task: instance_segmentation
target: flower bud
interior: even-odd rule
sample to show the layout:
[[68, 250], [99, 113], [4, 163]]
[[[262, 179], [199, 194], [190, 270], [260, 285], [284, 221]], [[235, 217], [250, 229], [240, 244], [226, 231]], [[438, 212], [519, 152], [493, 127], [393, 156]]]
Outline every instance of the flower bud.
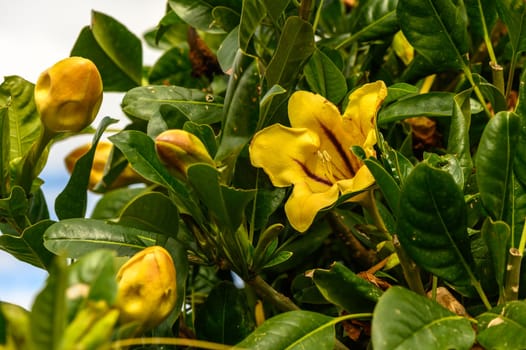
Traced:
[[[88, 189], [93, 190], [98, 183], [102, 180], [107, 162], [110, 156], [112, 145], [110, 142], [104, 141], [100, 141], [97, 145], [90, 175]], [[129, 164], [128, 164], [115, 180], [111, 184], [109, 188], [113, 189], [122, 187], [136, 183], [145, 182], [145, 179], [134, 171]], [[88, 152], [91, 147], [91, 144], [85, 144], [75, 149], [66, 156], [65, 161], [66, 167], [69, 173], [73, 173], [72, 172], [76, 163], [84, 154]]]
[[137, 334], [153, 328], [162, 322], [171, 312], [175, 306], [177, 297], [176, 288], [176, 272], [174, 263], [168, 251], [159, 246], [152, 246], [145, 249], [136, 254], [121, 267], [117, 275], [118, 288], [116, 306], [120, 311], [120, 320], [122, 324], [133, 322], [138, 323]]
[[44, 126], [48, 130], [52, 132], [77, 132], [90, 125], [95, 118], [101, 105], [103, 88], [101, 77], [94, 63], [87, 59], [80, 57], [69, 57], [54, 64], [40, 75], [35, 86], [34, 94], [36, 106]]
[[182, 175], [186, 177], [188, 167], [193, 164], [198, 163], [206, 163], [212, 165], [216, 165], [207, 150], [205, 146], [199, 138], [192, 134], [183, 130], [177, 129], [173, 129], [165, 131], [157, 136], [155, 142], [156, 152], [163, 163], [173, 172], [177, 175]]

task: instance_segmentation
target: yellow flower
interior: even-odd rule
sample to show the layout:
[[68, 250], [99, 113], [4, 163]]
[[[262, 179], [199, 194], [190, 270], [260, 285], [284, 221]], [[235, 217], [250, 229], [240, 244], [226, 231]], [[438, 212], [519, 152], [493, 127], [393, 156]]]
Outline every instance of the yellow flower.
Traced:
[[120, 321], [124, 324], [132, 322], [138, 322], [137, 334], [153, 328], [162, 322], [172, 311], [175, 306], [177, 298], [176, 283], [176, 272], [174, 262], [168, 251], [160, 246], [151, 246], [137, 253], [120, 268], [117, 275], [118, 288], [116, 305], [120, 312]]
[[256, 133], [249, 147], [251, 161], [254, 166], [263, 168], [275, 186], [280, 187], [295, 186], [285, 205], [285, 212], [293, 228], [301, 232], [306, 231], [312, 223], [318, 211], [335, 203], [340, 195], [364, 190], [374, 183], [374, 177], [358, 158], [351, 151], [351, 146], [359, 146], [364, 150], [367, 157], [375, 156], [374, 146], [377, 142], [375, 132], [376, 114], [387, 94], [387, 89], [382, 80], [361, 86], [350, 95], [348, 105], [342, 117], [336, 106], [321, 96], [307, 91], [299, 91], [294, 93], [289, 100], [288, 111], [291, 128], [278, 124], [274, 124]]
[[36, 105], [43, 123], [47, 130], [55, 133], [62, 132], [77, 132], [88, 126], [95, 118], [102, 102], [103, 88], [101, 76], [94, 63], [87, 59], [80, 57], [69, 57], [56, 63], [41, 74], [35, 86], [34, 95]]

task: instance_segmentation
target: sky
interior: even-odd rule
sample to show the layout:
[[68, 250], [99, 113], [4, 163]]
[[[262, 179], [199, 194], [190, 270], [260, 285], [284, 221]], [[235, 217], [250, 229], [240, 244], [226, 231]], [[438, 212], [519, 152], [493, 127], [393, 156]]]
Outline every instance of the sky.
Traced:
[[[81, 29], [90, 23], [91, 10], [99, 11], [111, 16], [122, 23], [132, 32], [139, 37], [148, 30], [155, 27], [164, 14], [166, 4], [165, 0], [24, 0], [8, 1], [2, 0], [0, 6], [0, 82], [5, 76], [16, 75], [35, 83], [40, 73], [58, 61], [68, 56]], [[47, 273], [40, 269], [19, 261], [8, 254], [0, 250], [0, 301], [11, 302], [30, 309], [35, 296], [44, 285]], [[66, 184], [68, 177], [63, 160], [68, 151], [79, 145], [89, 141], [91, 137], [78, 137], [71, 140], [57, 143], [52, 147], [47, 165], [40, 177], [45, 181], [43, 189], [53, 216], [54, 199]], [[122, 94], [104, 94], [102, 106], [94, 126], [104, 115], [121, 119], [125, 118], [119, 107]], [[161, 55], [159, 51], [149, 48], [143, 44], [143, 60], [145, 64], [152, 64]]]

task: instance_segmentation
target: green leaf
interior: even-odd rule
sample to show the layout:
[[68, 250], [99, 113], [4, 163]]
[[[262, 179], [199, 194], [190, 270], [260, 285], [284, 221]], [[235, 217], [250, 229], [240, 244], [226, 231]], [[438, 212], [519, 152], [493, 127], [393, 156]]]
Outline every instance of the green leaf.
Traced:
[[513, 160], [514, 154], [518, 143], [520, 128], [520, 119], [515, 113], [509, 112], [500, 112], [490, 119], [485, 128], [481, 137], [475, 159], [475, 164], [477, 169], [476, 176], [478, 186], [480, 193], [480, 197], [485, 208], [490, 214], [494, 220], [498, 220], [503, 219], [509, 195], [509, 189], [512, 174]]
[[8, 190], [8, 182], [10, 181], [9, 174], [10, 166], [9, 168], [10, 160], [10, 133], [8, 111], [8, 107], [0, 107], [0, 148], [1, 146], [0, 155], [0, 198], [4, 198], [7, 194]]
[[381, 125], [413, 117], [422, 116], [424, 115], [430, 117], [448, 117], [452, 115], [454, 102], [454, 94], [447, 92], [431, 92], [429, 93], [411, 96], [401, 99], [381, 109], [378, 115], [378, 124]]
[[150, 70], [148, 78], [149, 83], [153, 85], [180, 85], [189, 88], [205, 88], [203, 81], [192, 76], [192, 68], [189, 56], [189, 52], [187, 48], [174, 47], [168, 50], [158, 59]]
[[183, 20], [193, 27], [202, 31], [213, 33], [222, 33], [223, 29], [215, 25], [212, 11], [214, 7], [209, 1], [201, 0], [169, 0], [168, 3], [171, 9]]
[[223, 113], [223, 103], [220, 97], [198, 90], [175, 86], [152, 85], [152, 86], [137, 87], [127, 92], [122, 101], [122, 108], [125, 113], [133, 119], [148, 121], [155, 115], [160, 115], [160, 110], [163, 105], [168, 105], [175, 108], [188, 119], [197, 123], [208, 124], [220, 121]]
[[254, 35], [259, 26], [262, 21], [266, 16], [266, 8], [264, 4], [260, 1], [256, 0], [243, 0], [242, 3], [243, 4], [242, 9], [240, 22], [239, 29], [239, 46], [242, 51], [247, 52], [249, 48], [250, 40]]
[[242, 53], [239, 51], [234, 65], [234, 71], [230, 79], [228, 86], [223, 115], [222, 131], [220, 137], [219, 146], [215, 157], [215, 161], [228, 163], [231, 169], [233, 168], [238, 155], [255, 132], [259, 114], [259, 95], [261, 78], [259, 73], [257, 60]]
[[352, 271], [340, 263], [334, 263], [330, 270], [320, 269], [314, 269], [312, 275], [312, 279], [323, 296], [333, 304], [337, 305], [342, 308], [350, 314], [354, 313], [371, 312], [379, 299], [383, 293], [381, 289], [357, 275]]
[[13, 219], [20, 227], [24, 227], [27, 225], [26, 218], [27, 213], [29, 209], [29, 202], [26, 195], [25, 191], [19, 186], [14, 186], [11, 191], [8, 198], [0, 198], [0, 217], [7, 219]]
[[0, 345], [3, 345], [3, 348], [9, 348], [4, 345], [8, 342], [12, 347], [14, 344], [14, 349], [27, 349], [31, 347], [30, 340], [31, 337], [29, 323], [30, 313], [22, 307], [17, 305], [5, 302], [0, 302]]
[[[33, 143], [39, 136], [41, 129], [41, 124], [37, 110], [33, 99], [34, 84], [31, 83], [18, 76], [10, 76], [5, 78], [4, 82], [0, 86], [0, 106], [7, 107], [7, 114], [9, 121], [9, 127], [10, 139], [8, 144], [9, 156], [10, 161], [22, 158], [28, 151]], [[4, 147], [4, 142], [2, 139], [2, 147]], [[6, 150], [1, 151], [6, 153]]]
[[223, 72], [230, 72], [233, 66], [236, 57], [239, 50], [239, 27], [235, 27], [232, 31], [230, 31], [221, 44], [218, 49], [216, 53], [219, 64]]
[[223, 344], [235, 344], [243, 339], [255, 328], [255, 324], [253, 315], [250, 311], [245, 293], [241, 290], [237, 288], [230, 282], [222, 281], [217, 284], [209, 294], [205, 302], [198, 309], [195, 321], [196, 335], [201, 339]]
[[153, 140], [145, 134], [138, 131], [123, 131], [108, 138], [123, 152], [133, 169], [147, 180], [165, 187], [173, 191], [176, 196], [177, 204], [180, 205], [179, 209], [185, 208], [187, 213], [191, 213], [198, 222], [202, 222], [202, 215], [189, 192], [185, 184], [174, 178], [162, 164], [156, 154]]
[[105, 91], [126, 91], [136, 86], [141, 85], [142, 79], [142, 48], [140, 40], [122, 24], [111, 17], [100, 12], [92, 11], [92, 23], [91, 27], [84, 27], [81, 31], [71, 51], [71, 56], [80, 56], [88, 58], [94, 62], [99, 70], [102, 78]]
[[102, 121], [93, 137], [91, 148], [76, 162], [70, 178], [64, 189], [57, 197], [55, 201], [55, 209], [57, 217], [61, 219], [80, 217], [85, 217], [87, 206], [87, 192], [93, 161], [95, 154], [97, 145], [104, 132], [109, 125], [118, 122], [118, 120], [105, 117]]
[[304, 64], [314, 51], [315, 47], [314, 40], [314, 35], [312, 25], [298, 17], [292, 16], [287, 18], [275, 52], [267, 67], [265, 74], [268, 86], [281, 85], [287, 89], [295, 84], [298, 75], [301, 71]]
[[265, 6], [270, 17], [275, 21], [277, 21], [283, 14], [283, 12], [287, 7], [290, 1], [290, 0], [275, 1], [273, 0], [264, 0], [262, 1]]
[[305, 349], [332, 350], [334, 346], [334, 327], [331, 322], [332, 318], [325, 315], [308, 311], [291, 311], [276, 316], [266, 321], [261, 325], [245, 339], [236, 345], [233, 349], [274, 350], [296, 350]]
[[33, 349], [59, 349], [64, 331], [66, 326], [66, 302], [67, 272], [66, 261], [62, 258], [57, 258], [52, 266], [44, 288], [36, 297], [31, 312], [30, 321], [31, 337]]
[[476, 340], [486, 349], [521, 349], [526, 348], [526, 302], [522, 301], [512, 301], [491, 310], [482, 314], [477, 317], [478, 327], [479, 333]]
[[96, 203], [91, 216], [92, 219], [108, 219], [117, 218], [120, 214], [125, 205], [133, 199], [145, 191], [145, 188], [131, 188], [125, 187], [110, 191], [104, 194], [104, 196]]
[[145, 247], [153, 245], [158, 239], [158, 234], [130, 227], [92, 219], [66, 219], [51, 225], [46, 231], [44, 235], [44, 246], [52, 252], [64, 254], [72, 258], [77, 258], [93, 250], [103, 248], [114, 250], [119, 256], [124, 255], [130, 256]]
[[502, 289], [504, 285], [504, 279], [506, 271], [506, 264], [508, 255], [510, 232], [510, 227], [506, 222], [500, 221], [494, 221], [487, 217], [481, 228], [481, 235], [488, 249], [489, 254], [493, 267], [494, 277], [499, 287]]
[[447, 152], [454, 155], [458, 159], [463, 170], [463, 176], [466, 181], [471, 174], [473, 169], [473, 163], [471, 153], [469, 135], [471, 120], [470, 97], [472, 90], [468, 89], [458, 94], [454, 98], [453, 113], [451, 119], [451, 123], [448, 141]]
[[359, 3], [358, 7], [352, 11], [351, 22], [351, 36], [343, 42], [346, 45], [356, 41], [368, 41], [378, 39], [384, 39], [399, 30], [399, 25], [395, 10], [397, 5], [397, 0], [367, 0]]
[[149, 192], [135, 197], [124, 209], [118, 221], [119, 224], [144, 230], [154, 232], [170, 237], [175, 238], [178, 232], [179, 218], [178, 210], [174, 203], [166, 196], [158, 192]]
[[475, 333], [468, 319], [454, 314], [431, 300], [401, 287], [393, 286], [386, 291], [380, 299], [375, 309], [372, 324], [372, 345], [375, 350], [392, 350], [415, 349], [438, 350], [446, 349], [469, 350], [475, 341]]
[[235, 232], [241, 224], [243, 218], [246, 205], [255, 197], [255, 190], [243, 190], [230, 187], [220, 184], [219, 179], [219, 172], [214, 168], [207, 164], [198, 164], [189, 167], [188, 172], [188, 179], [203, 202], [218, 221], [223, 230], [231, 232]]
[[467, 18], [463, 2], [455, 0], [398, 0], [397, 13], [400, 26], [404, 34], [413, 47], [433, 65], [443, 69], [465, 69], [467, 62], [468, 45]]
[[402, 246], [408, 254], [419, 266], [452, 284], [461, 292], [470, 295], [472, 274], [470, 267], [472, 260], [467, 229], [466, 206], [462, 192], [451, 175], [445, 171], [432, 167], [425, 163], [419, 163], [410, 174], [403, 185], [400, 198], [399, 217], [397, 230]]
[[524, 70], [521, 76], [520, 80], [519, 97], [519, 101], [515, 111], [519, 117], [521, 122], [518, 143], [514, 160], [514, 173], [523, 186], [526, 186], [526, 70]]
[[312, 91], [322, 95], [335, 104], [338, 104], [347, 92], [347, 83], [343, 74], [333, 61], [325, 54], [321, 50], [316, 49], [305, 66], [304, 73], [305, 73], [305, 77]]
[[514, 55], [522, 51], [526, 50], [526, 7], [522, 1], [518, 0], [497, 0], [496, 2], [498, 15], [506, 25], [510, 39], [510, 44]]
[[54, 223], [49, 220], [44, 220], [26, 228], [20, 236], [16, 236], [4, 233], [5, 234], [0, 235], [0, 249], [4, 250], [20, 260], [40, 268], [49, 269], [51, 265], [54, 255], [48, 250], [44, 246], [43, 236], [46, 229]]
[[526, 188], [522, 183], [517, 180], [516, 176], [512, 175], [509, 188], [510, 192], [509, 198], [506, 205], [505, 222], [510, 224], [511, 235], [508, 243], [512, 246], [517, 248], [520, 243], [520, 240], [525, 222], [526, 214]]
[[490, 33], [497, 19], [496, 1], [492, 0], [464, 0], [466, 8], [467, 15], [469, 19], [470, 35], [476, 39], [475, 43], [482, 41], [484, 37], [484, 25]]
[[415, 86], [410, 84], [404, 83], [395, 83], [387, 88], [389, 93], [384, 101], [384, 106], [394, 101], [407, 97], [417, 95], [419, 94], [419, 89]]
[[376, 184], [378, 185], [386, 201], [393, 213], [397, 213], [399, 204], [400, 192], [400, 187], [396, 181], [390, 173], [384, 168], [380, 164], [377, 160], [371, 159], [365, 159], [364, 163], [367, 167], [375, 179]]

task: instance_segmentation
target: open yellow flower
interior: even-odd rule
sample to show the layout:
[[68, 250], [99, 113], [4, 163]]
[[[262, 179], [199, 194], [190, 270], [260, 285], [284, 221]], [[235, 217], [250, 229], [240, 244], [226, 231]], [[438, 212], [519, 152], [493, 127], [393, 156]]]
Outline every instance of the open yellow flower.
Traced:
[[342, 117], [336, 106], [320, 95], [305, 91], [297, 91], [290, 97], [288, 111], [291, 128], [278, 124], [274, 124], [256, 133], [249, 147], [251, 161], [254, 166], [263, 168], [275, 186], [280, 187], [295, 186], [285, 205], [285, 211], [291, 225], [300, 232], [306, 231], [312, 223], [318, 211], [335, 203], [340, 194], [347, 194], [366, 189], [374, 183], [374, 177], [358, 158], [351, 151], [351, 146], [360, 146], [365, 152], [367, 157], [375, 156], [374, 146], [376, 142], [375, 125], [377, 112], [387, 93], [387, 89], [382, 80], [359, 87], [350, 95], [348, 105]]

